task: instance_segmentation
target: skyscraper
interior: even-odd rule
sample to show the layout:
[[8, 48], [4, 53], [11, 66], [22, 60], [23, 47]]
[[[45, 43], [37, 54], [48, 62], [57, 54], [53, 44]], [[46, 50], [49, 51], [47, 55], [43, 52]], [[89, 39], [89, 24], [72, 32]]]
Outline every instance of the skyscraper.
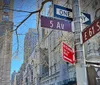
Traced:
[[11, 79], [11, 85], [14, 85], [14, 80], [16, 76], [16, 72], [15, 70], [12, 74]]
[[0, 0], [0, 22], [3, 21], [12, 21], [13, 14], [11, 10], [9, 9], [13, 9], [14, 0]]
[[13, 26], [12, 19], [13, 12], [8, 9], [13, 8], [13, 2], [14, 0], [9, 1], [11, 0], [0, 0], [0, 85], [10, 85], [10, 67], [11, 63], [12, 51], [12, 32], [11, 31], [13, 27], [11, 26]]
[[11, 34], [12, 26], [12, 22], [4, 22], [4, 23], [0, 25], [0, 85], [9, 85], [10, 83], [10, 67], [11, 63], [12, 51], [12, 32]]
[[38, 35], [37, 34], [37, 30], [35, 29], [29, 29], [28, 33], [25, 35], [24, 44], [24, 62], [27, 63], [28, 61], [28, 57], [30, 56], [34, 49], [37, 41]]

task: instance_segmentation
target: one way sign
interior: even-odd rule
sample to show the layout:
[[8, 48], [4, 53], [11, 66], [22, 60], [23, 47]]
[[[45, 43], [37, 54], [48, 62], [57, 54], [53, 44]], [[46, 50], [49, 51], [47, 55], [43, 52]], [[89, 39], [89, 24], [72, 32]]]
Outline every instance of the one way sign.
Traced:
[[90, 14], [85, 13], [81, 12], [81, 17], [82, 15], [81, 19], [83, 24], [90, 25], [91, 23], [91, 18]]

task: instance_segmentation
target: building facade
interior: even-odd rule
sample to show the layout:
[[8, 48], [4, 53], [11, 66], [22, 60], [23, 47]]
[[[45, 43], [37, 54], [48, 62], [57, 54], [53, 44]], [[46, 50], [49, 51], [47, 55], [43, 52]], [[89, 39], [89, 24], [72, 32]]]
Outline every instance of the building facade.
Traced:
[[23, 78], [24, 82], [23, 80], [23, 85], [33, 85], [33, 80], [34, 82], [33, 77], [33, 62], [32, 64], [33, 60], [33, 59], [31, 55], [33, 55], [34, 50], [36, 46], [37, 40], [38, 42], [38, 37], [37, 30], [35, 29], [29, 29], [28, 33], [25, 35], [24, 44], [24, 61], [26, 65], [25, 64], [25, 69], [23, 73]]
[[[85, 53], [86, 59], [89, 63], [89, 61], [92, 62], [99, 62], [100, 64], [99, 60], [100, 62], [100, 49], [99, 51], [100, 47], [100, 43], [99, 45], [100, 40], [99, 35], [100, 37], [100, 33], [96, 33], [98, 34], [94, 36], [85, 42]], [[99, 15], [100, 11], [100, 6], [99, 5], [100, 1], [98, 0], [94, 1], [93, 0], [89, 6], [85, 5], [90, 2], [85, 0], [85, 2], [81, 1], [80, 3], [80, 7], [81, 11], [91, 15], [91, 24], [90, 25], [96, 20], [100, 17], [100, 13]], [[89, 25], [82, 24], [82, 28], [83, 30]]]
[[37, 41], [38, 35], [37, 34], [37, 30], [35, 29], [29, 29], [28, 33], [25, 35], [24, 44], [24, 62], [27, 63], [28, 63], [28, 59], [32, 53], [35, 47]]
[[12, 21], [13, 15], [12, 11], [9, 9], [13, 9], [14, 1], [15, 0], [0, 0], [0, 16], [1, 14], [0, 18], [0, 22], [3, 21]]
[[[77, 85], [77, 81], [78, 83], [76, 76], [77, 74], [76, 70], [75, 65], [72, 65], [66, 62], [62, 59], [62, 44], [60, 43], [64, 42], [72, 48], [74, 49], [74, 34], [72, 33], [56, 30], [48, 29], [40, 26], [40, 24], [37, 24], [38, 28], [39, 37], [38, 41], [35, 45], [34, 50], [28, 50], [30, 49], [31, 43], [27, 44], [29, 42], [34, 42], [29, 40], [29, 37], [25, 37], [26, 42], [25, 46], [27, 46], [24, 48], [28, 48], [25, 52], [27, 51], [26, 58], [24, 58], [25, 62], [27, 62], [26, 66], [25, 64], [25, 69], [23, 73], [23, 84], [16, 84], [19, 85], [58, 85]], [[100, 83], [100, 67], [98, 67], [99, 63], [100, 51], [100, 33], [99, 33], [91, 39], [84, 43], [86, 63], [86, 66], [88, 83], [87, 85], [99, 85]], [[97, 19], [100, 18], [100, 1], [98, 0], [92, 0], [94, 1], [88, 0], [79, 0], [80, 6], [80, 11], [86, 13], [91, 14], [91, 20], [92, 22]], [[47, 9], [46, 4], [41, 13], [41, 15], [42, 15], [50, 17], [53, 17], [53, 5], [55, 4], [68, 8], [72, 9], [72, 0], [53, 0], [53, 3], [48, 3], [47, 5], [49, 5], [49, 12]], [[40, 8], [41, 5], [40, 5], [43, 0], [39, 0], [41, 1], [37, 1], [37, 8]], [[84, 24], [81, 22], [82, 27], [82, 31], [89, 25]], [[29, 32], [27, 33], [30, 33], [25, 35], [28, 36], [32, 34]], [[98, 22], [98, 27], [100, 27], [100, 22]], [[37, 13], [37, 23], [38, 21], [38, 17], [39, 17]], [[82, 82], [85, 84], [86, 84], [86, 82]], [[83, 73], [81, 76], [84, 75]], [[83, 18], [81, 15], [81, 12], [80, 15]], [[74, 28], [75, 27], [71, 28], [74, 29]], [[33, 43], [32, 45], [34, 46]], [[75, 57], [77, 57], [76, 55]]]
[[28, 64], [27, 63], [26, 68], [23, 74], [23, 78], [24, 82], [23, 80], [23, 85], [33, 85], [33, 68], [32, 64]]
[[16, 71], [14, 71], [11, 76], [11, 85], [15, 85], [14, 84], [16, 81], [15, 82], [16, 78], [15, 80], [16, 75]]
[[25, 85], [24, 82], [23, 78], [24, 76], [24, 72], [26, 68], [25, 65], [26, 67], [25, 63], [23, 63], [20, 68], [19, 70], [16, 74], [13, 80], [14, 80], [14, 83], [11, 85]]
[[12, 32], [11, 34], [12, 26], [13, 26], [12, 22], [5, 22], [7, 23], [3, 22], [5, 23], [0, 24], [0, 83], [1, 85], [5, 85], [8, 84], [9, 85], [10, 83], [10, 71], [11, 65], [10, 67], [11, 63], [12, 51]]
[[[85, 69], [87, 69], [87, 73], [88, 85], [99, 85], [100, 83], [100, 75], [99, 77], [100, 67], [97, 65], [100, 65], [100, 32], [98, 33], [85, 42], [84, 45], [85, 54], [86, 64], [90, 66]], [[88, 0], [83, 0], [85, 1], [80, 0], [80, 7], [81, 11], [85, 13], [90, 14], [91, 18], [91, 23], [89, 25], [83, 24], [82, 25], [82, 29], [83, 31], [87, 28], [92, 25], [91, 29], [92, 28], [93, 30], [93, 27], [95, 31], [96, 30], [94, 25], [93, 24], [98, 18], [99, 20], [97, 26], [97, 28], [100, 28], [100, 3], [99, 5], [100, 1], [100, 0], [95, 0], [93, 1], [89, 4], [90, 1]], [[91, 31], [93, 35], [94, 32]], [[89, 32], [89, 36], [91, 35]], [[87, 5], [88, 4], [90, 5]], [[92, 78], [94, 79], [91, 79]]]
[[[42, 69], [46, 69], [44, 71], [47, 69], [41, 66], [43, 65], [41, 63], [40, 68], [41, 69], [39, 74], [41, 75], [40, 78], [40, 85], [70, 85], [68, 84], [76, 85], [77, 82], [80, 82], [78, 81], [76, 81], [76, 69], [74, 65], [71, 65], [62, 60], [61, 46], [61, 42], [65, 42], [68, 45], [74, 49], [74, 35], [75, 34], [71, 33], [60, 31], [44, 28], [39, 25], [41, 27], [37, 28], [39, 29], [39, 45], [40, 59], [40, 63], [42, 59], [44, 61], [47, 63], [49, 71], [48, 70], [46, 71], [50, 73], [44, 76], [43, 77]], [[94, 67], [87, 67], [87, 71], [88, 83], [90, 85], [97, 85], [99, 84], [95, 82], [99, 82], [99, 78], [95, 78], [97, 77], [97, 73], [94, 71], [98, 71], [99, 73], [99, 68], [97, 67], [95, 67], [95, 63], [98, 67], [98, 64], [100, 60], [100, 45], [99, 47], [100, 39], [100, 33], [98, 33], [98, 34], [89, 40], [85, 43], [84, 42], [84, 47], [86, 62], [87, 63], [91, 66], [93, 66]], [[80, 7], [80, 11], [91, 15], [91, 22], [100, 18], [100, 2], [99, 0], [95, 0], [91, 2], [90, 0], [79, 0]], [[42, 12], [41, 11], [41, 15], [47, 16], [49, 17], [53, 17], [53, 6], [55, 4], [68, 8], [72, 9], [72, 0], [53, 0], [53, 4], [52, 3], [49, 9], [48, 15], [44, 14], [47, 13], [46, 9], [46, 5], [44, 8]], [[88, 25], [84, 24], [82, 20], [81, 22], [82, 28], [82, 32]], [[46, 54], [43, 53], [46, 51], [41, 51], [41, 49], [42, 47], [42, 50], [47, 49], [48, 53], [47, 51], [48, 56], [47, 54], [46, 58], [47, 56], [47, 60], [46, 62], [45, 56]], [[95, 79], [91, 81], [90, 80], [91, 77], [94, 77]], [[83, 17], [80, 12], [81, 19], [83, 19]], [[98, 20], [98, 27], [100, 27], [100, 24]], [[41, 2], [42, 1], [38, 2], [38, 7]], [[71, 28], [74, 29], [74, 28], [75, 27]], [[94, 73], [93, 74], [93, 75], [90, 74]], [[90, 71], [91, 73], [88, 72]], [[45, 66], [44, 64], [43, 66]]]
[[10, 1], [11, 0], [0, 0], [0, 16], [1, 14], [0, 19], [0, 85], [10, 85], [10, 70], [11, 66], [9, 65], [11, 65], [12, 51], [12, 32], [11, 32], [13, 29], [13, 21], [12, 23], [13, 12], [9, 10], [10, 7], [13, 8], [13, 4], [14, 0]]
[[33, 85], [33, 68], [32, 57], [31, 56], [35, 48], [37, 41], [38, 37], [36, 29], [33, 29], [29, 28], [28, 33], [26, 33], [24, 41], [24, 61], [19, 71], [16, 76], [16, 85]]
[[[36, 80], [40, 82], [40, 84], [34, 84], [37, 85], [68, 85], [70, 82], [72, 85], [76, 85], [76, 77], [75, 66], [73, 65], [71, 65], [62, 60], [61, 46], [62, 46], [61, 44], [63, 41], [69, 45], [70, 47], [74, 48], [73, 43], [74, 37], [73, 33], [71, 33], [55, 30], [44, 28], [39, 25], [41, 27], [37, 28], [39, 29], [39, 48], [38, 46], [39, 50], [39, 56], [40, 54], [39, 58], [40, 62], [39, 67], [40, 71], [39, 69], [38, 75], [39, 75], [37, 79], [39, 80]], [[49, 8], [49, 10], [47, 13], [46, 4], [42, 12], [41, 11], [41, 15], [47, 16], [49, 17], [53, 17], [53, 4], [56, 4], [62, 6], [70, 8], [72, 8], [72, 2], [71, 0], [68, 2], [65, 0], [53, 0], [53, 3], [52, 2]], [[70, 4], [68, 5], [68, 7], [66, 3]], [[40, 2], [37, 3], [39, 4], [42, 2], [38, 3]], [[35, 54], [34, 56], [36, 56]]]

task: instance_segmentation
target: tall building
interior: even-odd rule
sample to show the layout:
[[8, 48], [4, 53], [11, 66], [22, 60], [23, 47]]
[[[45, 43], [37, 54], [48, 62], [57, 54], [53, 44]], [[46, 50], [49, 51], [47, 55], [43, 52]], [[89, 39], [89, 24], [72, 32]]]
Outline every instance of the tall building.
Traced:
[[[90, 65], [90, 66], [86, 68], [87, 72], [88, 85], [99, 85], [100, 83], [100, 72], [99, 74], [100, 70], [100, 67], [97, 65], [100, 65], [100, 32], [98, 33], [92, 37], [84, 43], [85, 53], [86, 64]], [[100, 0], [95, 0], [90, 3], [90, 1], [88, 0], [80, 0], [80, 7], [81, 11], [87, 14], [90, 14], [91, 18], [91, 23], [88, 25], [82, 24], [82, 28], [84, 32], [85, 29], [90, 29], [89, 30], [89, 33], [87, 33], [86, 34], [87, 37], [87, 34], [89, 34], [90, 37], [91, 35], [90, 31], [91, 31], [93, 35], [94, 33], [94, 31], [92, 30], [90, 30], [91, 28], [93, 29], [93, 27], [96, 32], [96, 29], [95, 28], [99, 29], [100, 27]], [[96, 26], [92, 23], [96, 23], [97, 26]], [[98, 22], [95, 21], [99, 20], [98, 21]], [[92, 27], [89, 26], [93, 25], [92, 26]]]
[[11, 65], [12, 51], [12, 32], [11, 34], [12, 26], [12, 22], [5, 22], [1, 25], [0, 23], [0, 85], [8, 85], [6, 84], [10, 85], [10, 71]]
[[24, 62], [27, 63], [28, 63], [28, 59], [32, 53], [34, 49], [38, 38], [37, 31], [36, 29], [29, 29], [28, 33], [26, 33], [24, 41]]
[[15, 81], [15, 85], [21, 85], [20, 82], [21, 81], [20, 76], [20, 72], [17, 72], [16, 75]]
[[13, 9], [14, 1], [15, 0], [0, 0], [0, 16], [1, 14], [0, 18], [0, 22], [3, 21], [12, 21], [13, 15], [12, 11], [9, 9]]
[[23, 85], [23, 80], [24, 82], [23, 78], [24, 74], [23, 74], [25, 70], [26, 66], [25, 63], [23, 63], [20, 68], [19, 72], [17, 73], [19, 74], [16, 78], [19, 84], [16, 85]]
[[11, 85], [14, 85], [15, 80], [14, 82], [14, 80], [16, 75], [16, 71], [14, 71], [11, 76]]
[[32, 59], [31, 55], [36, 45], [38, 37], [37, 32], [37, 31], [38, 30], [34, 29], [29, 28], [29, 29], [25, 36], [24, 43], [24, 62], [21, 66], [20, 70], [19, 71], [16, 75], [16, 85], [33, 85], [33, 72], [32, 63], [31, 62], [32, 60], [31, 57]]
[[15, 73], [15, 72], [12, 73], [11, 84], [12, 85], [25, 85], [23, 84], [24, 80], [23, 80], [25, 68], [25, 64], [24, 62], [21, 66], [19, 71]]
[[[61, 42], [63, 41], [67, 43], [67, 44], [73, 48], [73, 39], [74, 41], [73, 33], [70, 33], [62, 31], [56, 30], [48, 29], [44, 27], [42, 27], [39, 25], [41, 27], [37, 28], [39, 29], [39, 44], [38, 49], [39, 53], [37, 56], [37, 50], [35, 53], [34, 57], [40, 57], [38, 58], [40, 59], [36, 58], [36, 62], [37, 60], [38, 62], [39, 59], [39, 64], [37, 65], [37, 62], [36, 63], [38, 70], [37, 71], [37, 75], [38, 75], [36, 79], [37, 79], [38, 83], [35, 83], [35, 85], [38, 85], [39, 82], [39, 85], [67, 85], [71, 83], [71, 85], [76, 85], [76, 77], [75, 66], [69, 64], [62, 60], [61, 45], [62, 47]], [[41, 15], [47, 16], [49, 17], [53, 17], [53, 6], [52, 2], [47, 4], [48, 6], [48, 4], [50, 5], [49, 10], [48, 12], [46, 5], [45, 6], [41, 13]], [[67, 0], [69, 1], [63, 0], [53, 0], [53, 3], [66, 7], [67, 7], [67, 4], [65, 3], [69, 3], [68, 8], [71, 8], [72, 6], [72, 1], [70, 0], [71, 1]], [[39, 1], [37, 6], [41, 6], [41, 1]], [[35, 76], [36, 75], [35, 72], [33, 72]], [[39, 73], [38, 71], [39, 69]], [[38, 15], [37, 16], [38, 18]]]
[[33, 68], [32, 64], [28, 64], [27, 63], [26, 68], [23, 74], [23, 84], [26, 85], [33, 85]]
[[9, 1], [11, 0], [0, 0], [0, 85], [10, 85], [10, 70], [11, 66], [10, 68], [11, 63], [12, 51], [12, 34], [11, 30], [13, 29], [12, 16], [13, 18], [13, 12], [9, 10], [9, 8], [13, 8], [13, 4], [14, 0]]
[[[63, 41], [69, 45], [70, 47], [74, 48], [74, 44], [73, 46], [74, 40], [73, 42], [74, 38], [73, 33], [70, 33], [61, 31], [53, 30], [48, 28], [42, 27], [39, 25], [41, 27], [37, 28], [39, 29], [39, 50], [40, 54], [38, 54], [40, 59], [39, 59], [41, 64], [39, 64], [41, 69], [40, 68], [40, 72], [37, 74], [39, 75], [37, 79], [40, 78], [39, 82], [42, 83], [39, 85], [75, 85], [79, 84], [77, 82], [81, 82], [85, 84], [87, 83], [87, 82], [81, 81], [80, 81], [80, 77], [77, 78], [77, 81], [76, 79], [76, 75], [82, 74], [80, 75], [83, 76], [85, 75], [80, 73], [84, 71], [81, 71], [79, 74], [78, 71], [80, 69], [76, 70], [75, 65], [73, 65], [69, 64], [62, 60], [61, 46], [61, 42]], [[91, 67], [87, 67], [87, 73], [88, 84], [91, 85], [99, 85], [100, 83], [100, 73], [99, 75], [100, 70], [98, 65], [100, 65], [100, 33], [97, 34], [86, 42], [84, 44], [85, 57], [86, 65], [87, 66], [89, 65]], [[81, 20], [81, 22], [82, 30], [89, 27], [89, 25], [93, 25], [91, 28], [90, 26], [89, 32], [90, 33], [86, 32], [86, 36], [89, 36], [87, 35], [88, 33], [90, 37], [91, 36], [93, 35], [95, 30], [92, 29], [96, 27], [97, 27], [99, 32], [100, 24], [100, 0], [91, 0], [93, 1], [87, 0], [78, 0], [79, 2], [79, 8], [81, 13], [80, 14], [82, 20], [84, 17], [85, 21], [87, 17], [85, 17], [81, 14], [83, 13], [90, 14], [91, 16], [91, 21], [92, 23], [88, 25], [82, 22], [85, 22]], [[53, 14], [53, 5], [55, 4], [62, 6], [66, 8], [68, 8], [72, 9], [72, 1], [74, 0], [53, 0], [53, 4], [51, 4], [50, 9], [49, 7], [48, 17], [54, 17]], [[46, 53], [43, 49], [46, 48], [48, 51], [48, 59], [49, 63], [47, 63], [49, 67], [49, 75], [48, 75], [43, 76], [43, 70], [46, 74], [44, 66], [41, 62], [42, 59], [42, 62], [46, 60], [44, 52]], [[45, 6], [41, 13], [41, 15], [43, 15], [48, 16], [47, 15], [44, 14], [46, 13], [46, 8]], [[38, 5], [36, 5], [40, 8], [41, 1], [38, 1]], [[92, 24], [97, 21], [95, 20], [98, 20], [99, 21], [95, 24], [98, 26], [96, 26]], [[81, 59], [77, 57], [81, 57], [82, 56], [77, 56], [76, 55], [77, 59]], [[38, 14], [37, 16], [37, 22], [38, 20]], [[86, 66], [81, 66], [80, 66], [82, 68]], [[38, 55], [33, 55], [36, 56]], [[45, 0], [41, 0], [43, 1]], [[80, 49], [79, 51], [81, 51]], [[81, 64], [83, 65], [83, 63]], [[73, 28], [74, 30], [74, 27]], [[42, 48], [42, 51], [41, 49]]]

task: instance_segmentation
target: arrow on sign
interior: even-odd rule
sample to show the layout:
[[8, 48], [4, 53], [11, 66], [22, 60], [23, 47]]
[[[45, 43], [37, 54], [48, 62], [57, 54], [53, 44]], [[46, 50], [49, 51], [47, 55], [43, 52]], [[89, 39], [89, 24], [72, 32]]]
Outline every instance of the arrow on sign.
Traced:
[[88, 25], [92, 24], [91, 23], [91, 18], [90, 14], [84, 13], [82, 11], [82, 16], [81, 20], [82, 18], [82, 23]]

